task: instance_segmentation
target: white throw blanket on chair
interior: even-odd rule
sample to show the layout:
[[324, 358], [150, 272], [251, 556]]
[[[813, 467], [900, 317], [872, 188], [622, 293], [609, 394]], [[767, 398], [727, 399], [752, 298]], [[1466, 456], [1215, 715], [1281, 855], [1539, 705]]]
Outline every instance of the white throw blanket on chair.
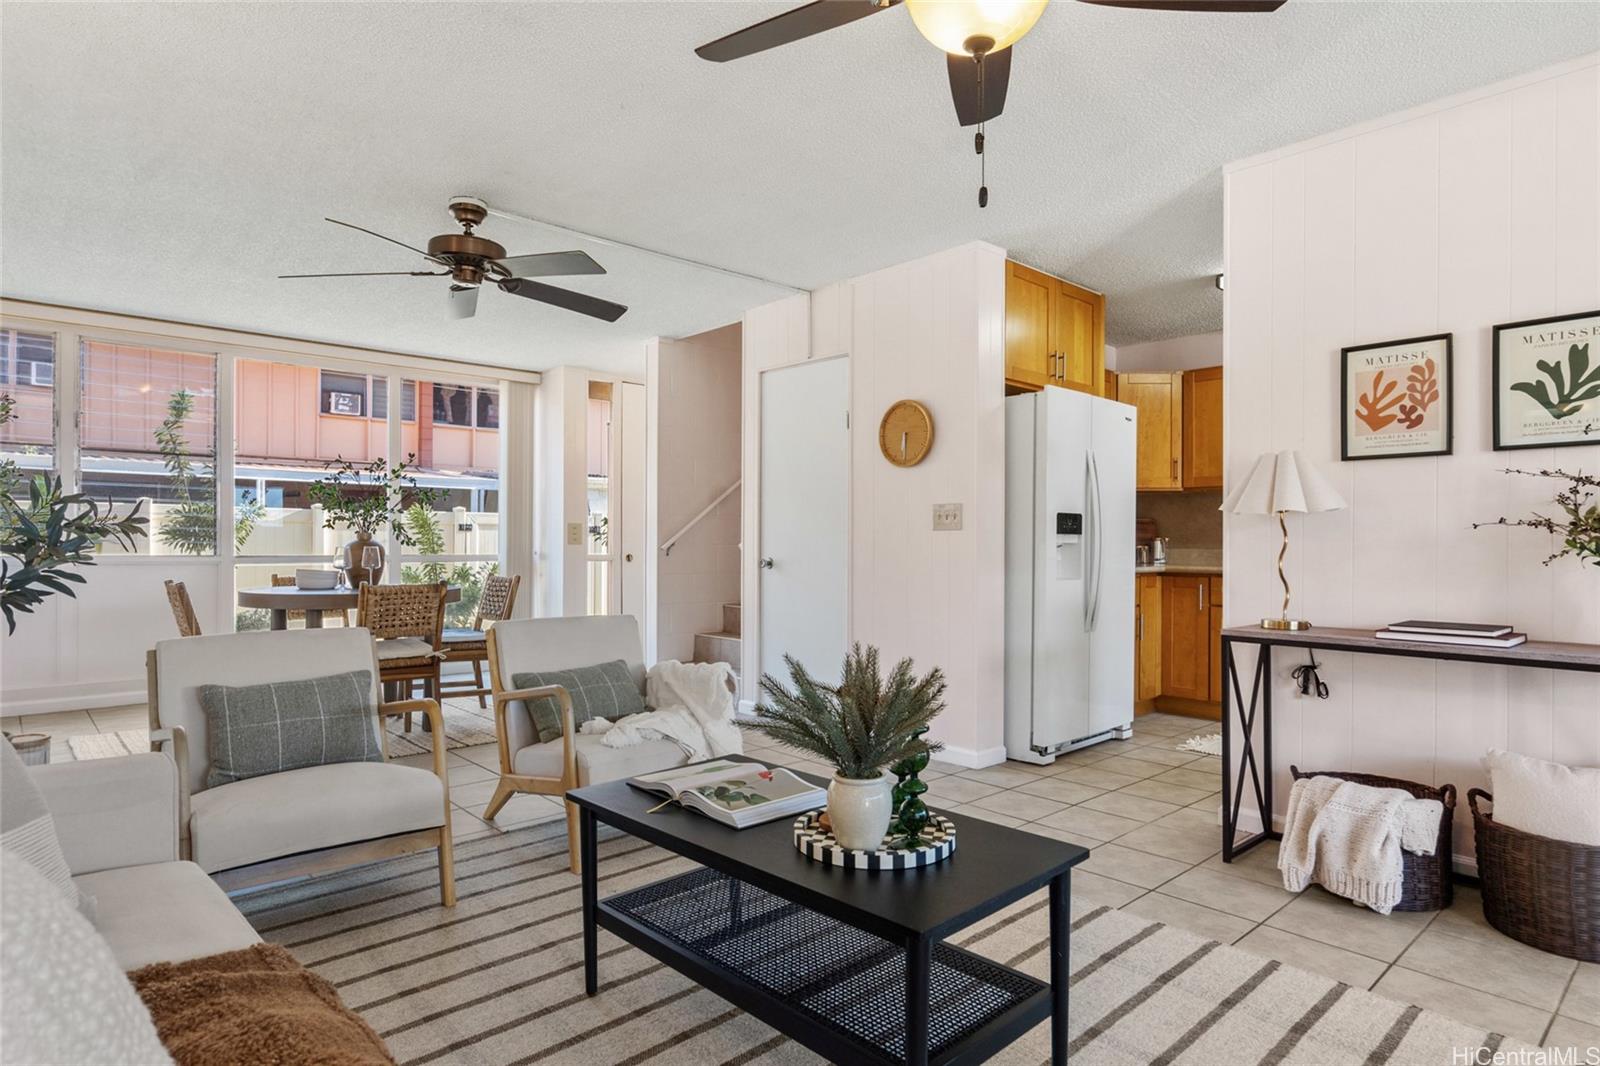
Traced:
[[1290, 795], [1278, 861], [1286, 890], [1297, 893], [1313, 883], [1386, 915], [1401, 901], [1403, 886], [1403, 850], [1430, 856], [1435, 849], [1442, 804], [1436, 800], [1418, 800], [1402, 789], [1378, 788], [1326, 776], [1296, 780]]
[[604, 734], [603, 743], [611, 747], [631, 746], [646, 740], [669, 739], [681, 746], [690, 762], [743, 752], [742, 734], [735, 722], [736, 701], [733, 693], [734, 673], [727, 663], [686, 663], [665, 660], [652, 667], [647, 675], [645, 703], [653, 709], [611, 722], [597, 718], [582, 725], [580, 732]]

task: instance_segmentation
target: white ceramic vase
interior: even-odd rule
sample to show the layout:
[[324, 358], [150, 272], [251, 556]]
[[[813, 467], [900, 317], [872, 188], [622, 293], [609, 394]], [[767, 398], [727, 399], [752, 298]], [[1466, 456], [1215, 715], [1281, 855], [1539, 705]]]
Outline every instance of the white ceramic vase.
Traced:
[[892, 817], [892, 790], [887, 776], [881, 772], [876, 777], [868, 779], [848, 778], [835, 774], [828, 789], [828, 813], [833, 835], [841, 847], [852, 850], [875, 851], [881, 846]]

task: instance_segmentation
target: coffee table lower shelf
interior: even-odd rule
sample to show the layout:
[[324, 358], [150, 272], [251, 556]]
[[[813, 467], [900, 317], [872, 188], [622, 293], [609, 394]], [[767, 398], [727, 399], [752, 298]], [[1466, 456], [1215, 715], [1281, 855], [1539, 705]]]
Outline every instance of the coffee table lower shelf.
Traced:
[[[709, 868], [702, 868], [600, 901], [596, 906], [597, 923], [835, 1063], [896, 1064], [904, 1063], [908, 989], [906, 948]], [[934, 944], [928, 982], [928, 1062], [942, 1066], [981, 1062], [1051, 1015], [1050, 985], [942, 941]]]

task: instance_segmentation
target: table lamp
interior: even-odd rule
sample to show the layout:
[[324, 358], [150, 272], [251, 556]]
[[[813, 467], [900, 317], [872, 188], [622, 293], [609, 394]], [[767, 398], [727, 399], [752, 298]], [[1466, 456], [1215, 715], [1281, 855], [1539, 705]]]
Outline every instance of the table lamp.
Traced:
[[1308, 621], [1289, 618], [1290, 588], [1283, 567], [1283, 561], [1288, 548], [1288, 534], [1284, 514], [1289, 513], [1316, 513], [1343, 509], [1347, 504], [1322, 473], [1297, 450], [1261, 454], [1247, 480], [1229, 493], [1219, 509], [1232, 514], [1275, 514], [1278, 518], [1283, 540], [1277, 560], [1278, 575], [1285, 591], [1281, 617], [1261, 619], [1261, 628], [1274, 630], [1302, 630], [1312, 628]]

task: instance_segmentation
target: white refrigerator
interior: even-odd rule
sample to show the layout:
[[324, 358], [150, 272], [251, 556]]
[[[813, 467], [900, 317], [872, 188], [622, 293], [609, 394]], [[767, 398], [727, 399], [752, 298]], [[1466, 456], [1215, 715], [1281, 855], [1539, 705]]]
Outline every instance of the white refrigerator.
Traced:
[[1005, 740], [1008, 758], [1046, 764], [1061, 754], [1105, 739], [1130, 737], [1134, 712], [1134, 661], [1136, 408], [1060, 387], [1006, 399], [1006, 535]]

